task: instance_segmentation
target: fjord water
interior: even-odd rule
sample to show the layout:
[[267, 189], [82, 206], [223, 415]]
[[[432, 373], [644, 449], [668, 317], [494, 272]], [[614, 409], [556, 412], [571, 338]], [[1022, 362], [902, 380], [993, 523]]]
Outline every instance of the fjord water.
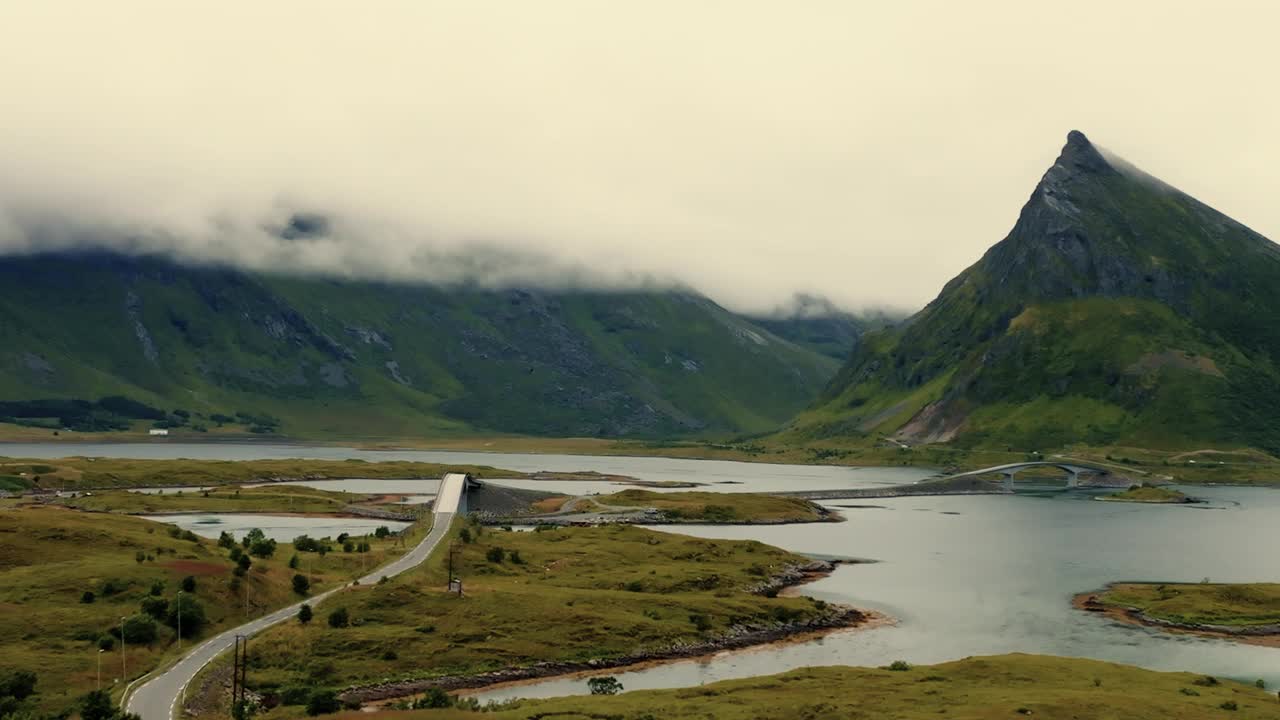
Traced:
[[[1070, 607], [1071, 596], [1120, 580], [1212, 581], [1274, 581], [1280, 574], [1280, 558], [1274, 551], [1280, 539], [1280, 492], [1260, 488], [1188, 487], [1182, 490], [1210, 501], [1203, 505], [1185, 506], [1097, 502], [1087, 492], [907, 498], [829, 503], [879, 505], [871, 508], [845, 509], [846, 523], [747, 527], [681, 526], [677, 531], [705, 537], [754, 539], [798, 552], [875, 558], [878, 563], [840, 566], [831, 576], [803, 587], [804, 595], [879, 611], [897, 619], [897, 626], [833, 634], [818, 641], [732, 653], [616, 675], [627, 689], [685, 686], [819, 665], [884, 665], [899, 659], [925, 664], [981, 655], [1023, 652], [1095, 658], [1163, 670], [1184, 670], [1249, 681], [1262, 677], [1270, 687], [1280, 683], [1280, 649], [1232, 643], [1124, 625]], [[478, 695], [483, 699], [554, 696], [587, 692], [582, 678], [499, 689]]]
[[[1280, 685], [1280, 649], [1231, 643], [1123, 625], [1070, 607], [1071, 596], [1119, 580], [1199, 581], [1206, 577], [1221, 582], [1273, 581], [1280, 576], [1280, 492], [1262, 488], [1190, 487], [1182, 489], [1208, 503], [1183, 506], [1096, 502], [1084, 492], [831, 501], [848, 522], [781, 526], [680, 526], [679, 532], [709, 537], [750, 538], [803, 553], [870, 558], [878, 563], [840, 566], [832, 576], [803, 587], [806, 595], [875, 610], [897, 618], [896, 626], [836, 634], [817, 641], [717, 656], [616, 675], [628, 689], [687, 686], [729, 678], [768, 674], [806, 665], [883, 665], [898, 659], [927, 664], [975, 655], [1026, 652], [1089, 657], [1166, 670], [1182, 670]], [[406, 451], [367, 451], [329, 447], [209, 444], [6, 445], [0, 454], [18, 457], [59, 457], [71, 454], [128, 457], [246, 459], [287, 457], [382, 460], [400, 459], [461, 464], [486, 464], [518, 470], [584, 470], [631, 475], [643, 479], [743, 483], [704, 488], [735, 491], [856, 487], [907, 482], [930, 474], [920, 469], [795, 466], [648, 458]], [[584, 680], [554, 680], [484, 693], [485, 698], [550, 696], [586, 692]], [[604, 483], [574, 483], [545, 486], [600, 489]], [[377, 491], [375, 484], [343, 489]]]

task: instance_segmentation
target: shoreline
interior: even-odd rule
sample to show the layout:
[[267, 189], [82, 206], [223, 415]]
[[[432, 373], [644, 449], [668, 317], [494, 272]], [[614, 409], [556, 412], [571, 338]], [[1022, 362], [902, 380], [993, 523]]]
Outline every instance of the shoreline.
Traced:
[[[399, 681], [349, 688], [338, 694], [341, 700], [382, 707], [437, 687], [461, 696], [500, 688], [527, 685], [547, 680], [571, 679], [609, 672], [631, 672], [679, 662], [695, 661], [728, 653], [765, 651], [775, 647], [807, 642], [837, 633], [867, 630], [894, 625], [897, 620], [882, 613], [832, 603], [828, 614], [801, 622], [743, 632], [689, 644], [678, 644], [659, 650], [637, 651], [613, 658], [597, 658], [585, 661], [544, 661], [525, 666], [472, 674]], [[790, 568], [751, 590], [758, 595], [797, 593], [797, 587], [828, 577], [837, 567], [837, 563], [816, 561], [805, 566]]]
[[1280, 648], [1280, 628], [1267, 632], [1260, 632], [1255, 628], [1236, 628], [1188, 623], [1177, 623], [1147, 616], [1137, 608], [1106, 604], [1098, 601], [1096, 597], [1106, 592], [1106, 588], [1074, 595], [1071, 604], [1074, 609], [1101, 615], [1126, 625], [1158, 629], [1172, 634], [1191, 635], [1208, 638], [1229, 640], [1238, 643], [1276, 648]]

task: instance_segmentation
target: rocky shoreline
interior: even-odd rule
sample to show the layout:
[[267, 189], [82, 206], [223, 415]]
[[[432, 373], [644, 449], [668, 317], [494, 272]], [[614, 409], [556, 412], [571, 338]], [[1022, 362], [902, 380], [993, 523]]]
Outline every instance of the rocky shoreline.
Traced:
[[[639, 651], [616, 657], [596, 658], [586, 661], [545, 661], [525, 666], [468, 675], [452, 675], [421, 679], [396, 681], [349, 688], [338, 696], [343, 702], [360, 703], [376, 702], [418, 694], [433, 688], [448, 690], [463, 690], [593, 671], [693, 658], [730, 650], [737, 650], [790, 640], [798, 636], [861, 626], [873, 618], [872, 614], [851, 607], [829, 604], [821, 615], [805, 620], [793, 622], [761, 622], [736, 625], [725, 634], [715, 638], [691, 643], [678, 642], [665, 648]], [[825, 561], [813, 561], [808, 563], [789, 566], [748, 590], [752, 593], [773, 596], [785, 589], [811, 582], [832, 572], [836, 563]]]
[[1072, 601], [1073, 607], [1089, 612], [1101, 613], [1126, 624], [1159, 628], [1167, 631], [1199, 635], [1209, 637], [1232, 639], [1242, 642], [1280, 647], [1280, 624], [1273, 624], [1246, 626], [1234, 626], [1199, 623], [1184, 623], [1151, 616], [1136, 607], [1103, 603], [1097, 598], [1101, 591], [1077, 594]]

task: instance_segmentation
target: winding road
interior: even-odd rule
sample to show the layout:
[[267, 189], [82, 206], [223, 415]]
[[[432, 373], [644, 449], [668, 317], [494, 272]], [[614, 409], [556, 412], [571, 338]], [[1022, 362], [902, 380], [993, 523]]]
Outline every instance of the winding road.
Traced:
[[[170, 667], [146, 680], [127, 697], [126, 711], [140, 716], [144, 720], [172, 720], [177, 714], [177, 705], [187, 686], [200, 670], [220, 654], [231, 648], [237, 635], [249, 636], [294, 617], [303, 603], [317, 604], [344, 589], [340, 587], [316, 595], [226, 631], [196, 646]], [[425, 561], [446, 535], [454, 516], [465, 511], [466, 475], [451, 472], [443, 477], [433, 510], [433, 525], [427, 536], [405, 555], [359, 579], [361, 586], [375, 583], [382, 578], [394, 576], [413, 568]]]

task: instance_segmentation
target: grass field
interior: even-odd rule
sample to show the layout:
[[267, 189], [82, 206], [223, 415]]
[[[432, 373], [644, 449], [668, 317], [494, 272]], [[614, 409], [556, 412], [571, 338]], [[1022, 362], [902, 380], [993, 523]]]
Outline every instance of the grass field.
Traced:
[[[324, 513], [341, 513], [346, 506], [353, 504], [373, 505], [371, 496], [355, 493], [321, 490], [300, 486], [279, 484], [250, 488], [231, 486], [201, 491], [176, 489], [161, 493], [142, 493], [125, 490], [109, 490], [92, 492], [58, 500], [59, 504], [79, 509], [134, 514], [177, 512], [244, 513], [263, 512]], [[406, 511], [406, 506], [393, 506], [400, 511]]]
[[480, 716], [461, 710], [384, 711], [377, 713], [348, 713], [337, 717], [343, 720], [458, 720], [479, 717], [507, 720], [546, 718], [558, 720], [752, 720], [786, 718], [872, 720], [919, 720], [942, 717], [957, 720], [986, 720], [1027, 717], [1054, 720], [1203, 720], [1207, 718], [1280, 718], [1280, 704], [1273, 693], [1243, 684], [1184, 673], [1165, 673], [1091, 660], [1015, 654], [970, 659], [903, 670], [843, 667], [806, 668], [776, 675], [721, 682], [681, 689], [636, 691], [610, 697], [588, 696], [522, 701]]
[[[121, 644], [109, 637], [122, 617], [140, 614], [143, 602], [168, 601], [170, 609], [177, 604], [176, 594], [186, 576], [194, 577], [195, 589], [184, 594], [184, 603], [194, 599], [204, 610], [208, 622], [185, 642], [193, 642], [302, 597], [291, 588], [294, 574], [310, 575], [312, 592], [342, 583], [411, 547], [422, 528], [415, 525], [405, 537], [367, 538], [372, 548], [366, 553], [345, 553], [340, 546], [322, 557], [313, 552], [299, 553], [299, 569], [288, 568], [295, 548], [281, 543], [270, 558], [253, 557], [251, 568], [238, 579], [228, 550], [207, 539], [175, 533], [173, 526], [124, 515], [82, 512], [49, 506], [0, 509], [0, 637], [5, 638], [0, 656], [0, 676], [17, 669], [33, 670], [39, 676], [36, 709], [53, 713], [69, 708], [77, 697], [95, 688], [100, 647], [111, 647], [101, 655], [103, 687], [119, 692], [122, 669]], [[167, 625], [161, 609], [154, 641], [125, 643], [126, 680], [135, 678], [175, 655], [176, 631]]]
[[1103, 496], [1098, 499], [1105, 501], [1163, 504], [1173, 504], [1189, 502], [1189, 498], [1182, 492], [1167, 488], [1147, 486], [1139, 486], [1121, 492]]
[[54, 460], [33, 460], [0, 458], [0, 483], [11, 483], [11, 488], [0, 484], [0, 489], [22, 490], [85, 489], [184, 486], [210, 486], [251, 483], [282, 479], [399, 478], [441, 478], [445, 472], [464, 472], [480, 478], [487, 477], [520, 478], [523, 473], [484, 466], [466, 466], [400, 461], [368, 462], [356, 459], [339, 461], [294, 459], [238, 461], [175, 459], [169, 460], [70, 457]]
[[1280, 583], [1232, 584], [1205, 583], [1116, 583], [1094, 597], [1106, 606], [1139, 608], [1146, 616], [1179, 623], [1225, 625], [1230, 626], [1268, 625], [1280, 623]]
[[662, 493], [636, 489], [630, 489], [607, 495], [593, 496], [592, 500], [610, 506], [654, 507], [675, 519], [706, 522], [809, 522], [825, 520], [827, 516], [817, 505], [806, 500], [751, 493], [681, 492]]
[[[748, 591], [781, 568], [807, 559], [754, 541], [706, 540], [630, 527], [574, 528], [518, 533], [468, 526], [473, 542], [460, 544], [453, 563], [466, 588], [463, 597], [445, 593], [447, 551], [432, 559], [422, 568], [379, 585], [356, 590], [322, 604], [311, 624], [289, 623], [270, 629], [256, 640], [249, 685], [262, 690], [296, 687], [337, 689], [389, 679], [409, 679], [471, 674], [553, 660], [579, 662], [718, 637], [732, 626], [747, 623], [772, 623], [817, 617], [825, 606], [808, 598], [771, 598]], [[338, 607], [348, 610], [350, 627], [331, 628], [324, 619]], [[498, 547], [504, 552], [500, 563], [493, 554]]]

